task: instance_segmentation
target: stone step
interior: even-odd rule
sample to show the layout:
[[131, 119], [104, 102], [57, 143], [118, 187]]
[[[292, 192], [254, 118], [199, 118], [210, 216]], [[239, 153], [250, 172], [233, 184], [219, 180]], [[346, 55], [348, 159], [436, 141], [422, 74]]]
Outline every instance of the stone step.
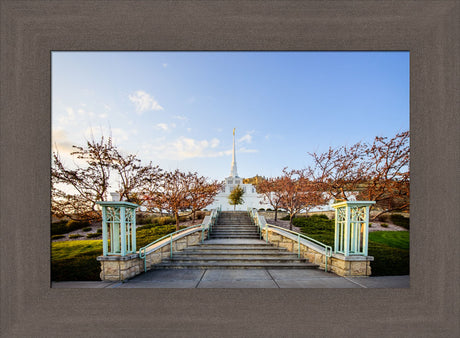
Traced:
[[211, 228], [216, 229], [256, 229], [258, 228], [254, 225], [248, 224], [216, 224]]
[[236, 232], [258, 232], [258, 229], [253, 227], [249, 228], [239, 228], [241, 229], [230, 227], [226, 228], [228, 227], [223, 228], [219, 227], [213, 227], [211, 230], [211, 232], [223, 232], [227, 231]]
[[173, 258], [200, 257], [212, 259], [213, 257], [217, 257], [240, 258], [238, 257], [247, 258], [251, 258], [258, 259], [259, 257], [278, 258], [280, 257], [288, 259], [296, 259], [298, 258], [297, 254], [289, 252], [281, 252], [276, 250], [268, 251], [255, 250], [249, 251], [238, 251], [234, 250], [233, 252], [223, 251], [204, 252], [200, 251], [193, 252], [189, 251], [182, 253], [174, 253]]
[[260, 233], [255, 229], [244, 230], [230, 229], [212, 229], [211, 232], [211, 234], [216, 233], [239, 233], [243, 234], [248, 233]]
[[262, 247], [258, 248], [229, 248], [223, 247], [225, 248], [209, 248], [189, 249], [185, 249], [180, 251], [189, 254], [221, 254], [219, 253], [226, 254], [254, 254], [252, 253], [259, 254], [276, 254], [274, 253], [283, 254], [285, 253], [294, 254], [289, 252], [283, 248], [285, 250], [270, 247], [266, 248]]
[[251, 223], [242, 223], [244, 224], [239, 223], [229, 224], [217, 223], [213, 226], [245, 226], [247, 227], [252, 226], [254, 227], [255, 225]]
[[285, 258], [247, 258], [243, 257], [239, 258], [233, 257], [210, 257], [202, 258], [198, 257], [184, 258], [175, 258], [174, 255], [172, 259], [163, 260], [162, 264], [174, 263], [183, 264], [204, 264], [217, 263], [237, 265], [242, 264], [251, 264], [255, 265], [262, 264], [297, 264], [306, 263], [306, 260], [299, 259]]
[[220, 234], [216, 235], [212, 234], [210, 236], [211, 239], [226, 238], [231, 238], [250, 239], [256, 239], [260, 238], [260, 235], [258, 234]]
[[215, 240], [206, 240], [200, 245], [193, 245], [188, 247], [187, 249], [189, 248], [193, 249], [197, 248], [201, 248], [208, 249], [206, 248], [215, 249], [226, 249], [255, 248], [262, 249], [264, 248], [286, 250], [285, 248], [278, 248], [270, 244], [260, 241], [261, 242], [258, 241], [254, 243], [240, 243], [236, 242], [234, 243], [230, 242], [220, 243], [213, 243], [211, 242]]
[[250, 233], [248, 232], [254, 233], [258, 233], [257, 229], [231, 229], [233, 228], [223, 229], [220, 228], [216, 229], [212, 229], [211, 231], [212, 235], [214, 233], [228, 232], [232, 232], [241, 234]]
[[217, 262], [213, 263], [198, 264], [194, 263], [184, 263], [171, 262], [167, 263], [162, 263], [155, 265], [154, 269], [316, 269], [318, 265], [310, 263], [270, 263], [272, 262], [255, 264], [253, 263], [243, 263], [237, 264]]

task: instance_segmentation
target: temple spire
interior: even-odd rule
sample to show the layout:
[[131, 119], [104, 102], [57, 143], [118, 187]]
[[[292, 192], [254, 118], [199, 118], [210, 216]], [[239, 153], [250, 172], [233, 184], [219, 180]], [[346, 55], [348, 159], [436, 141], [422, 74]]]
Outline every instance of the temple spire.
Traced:
[[235, 127], [233, 130], [233, 147], [232, 158], [231, 171], [230, 176], [233, 177], [238, 177], [236, 161], [235, 146]]

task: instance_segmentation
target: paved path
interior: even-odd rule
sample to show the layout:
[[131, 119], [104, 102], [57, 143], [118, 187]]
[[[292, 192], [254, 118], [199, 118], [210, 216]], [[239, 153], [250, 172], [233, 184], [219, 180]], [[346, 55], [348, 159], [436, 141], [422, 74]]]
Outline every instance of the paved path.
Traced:
[[232, 270], [222, 269], [168, 269], [164, 270], [151, 270], [124, 282], [52, 282], [52, 288], [409, 288], [409, 276], [358, 277], [342, 277], [316, 269], [271, 269], [267, 270], [261, 269], [236, 269]]

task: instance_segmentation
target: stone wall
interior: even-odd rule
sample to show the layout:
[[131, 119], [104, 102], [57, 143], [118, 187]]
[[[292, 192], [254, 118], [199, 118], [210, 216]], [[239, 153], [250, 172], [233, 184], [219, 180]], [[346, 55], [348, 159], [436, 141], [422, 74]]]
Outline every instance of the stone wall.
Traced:
[[[374, 258], [370, 256], [350, 256], [346, 257], [343, 255], [334, 253], [332, 256], [327, 258], [327, 270], [341, 276], [367, 276], [371, 275], [371, 270], [370, 263]], [[268, 227], [268, 230], [264, 229], [262, 231], [262, 235], [265, 241], [267, 238], [267, 231], [268, 233], [268, 241], [278, 247], [286, 248], [289, 252], [298, 253], [299, 251], [299, 243], [296, 235], [284, 232], [277, 229]], [[300, 241], [300, 257], [308, 259], [312, 263], [319, 265], [319, 269], [325, 270], [326, 257], [324, 248], [316, 244], [301, 238]]]
[[[144, 272], [144, 259], [139, 258], [139, 254], [135, 253], [127, 256], [100, 256], [96, 259], [101, 262], [101, 269], [100, 278], [104, 281], [122, 281], [131, 278]], [[173, 252], [184, 250], [188, 246], [200, 244], [202, 237], [206, 239], [207, 233], [207, 229], [202, 232], [201, 228], [195, 228], [188, 232], [181, 233], [173, 236], [172, 248]], [[146, 264], [146, 270], [153, 268], [155, 264], [159, 264], [162, 260], [170, 257], [170, 239], [166, 239], [150, 247], [146, 248], [146, 256], [145, 260]]]

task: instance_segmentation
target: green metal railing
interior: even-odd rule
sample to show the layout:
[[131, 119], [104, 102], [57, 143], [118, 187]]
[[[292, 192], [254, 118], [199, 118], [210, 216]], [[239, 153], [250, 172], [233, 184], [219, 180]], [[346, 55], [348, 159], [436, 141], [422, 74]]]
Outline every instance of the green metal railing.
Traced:
[[154, 241], [139, 249], [138, 254], [139, 254], [139, 258], [143, 259], [144, 263], [144, 272], [146, 272], [146, 255], [151, 252], [146, 252], [146, 249], [168, 238], [169, 238], [170, 250], [170, 256], [172, 259], [173, 251], [173, 247], [172, 243], [179, 236], [173, 237], [176, 235], [191, 230], [189, 229], [197, 228], [201, 227], [201, 243], [204, 239], [204, 231], [208, 230], [207, 236], [209, 239], [209, 235], [212, 230], [212, 227], [216, 222], [222, 208], [220, 207], [216, 209], [212, 209], [210, 217], [209, 222], [199, 224], [182, 229], [166, 235]]
[[262, 239], [262, 230], [266, 230], [266, 241], [268, 244], [268, 227], [275, 228], [285, 232], [293, 234], [297, 236], [298, 252], [298, 256], [300, 259], [300, 239], [302, 238], [306, 240], [316, 244], [324, 248], [325, 254], [325, 270], [327, 273], [327, 264], [328, 260], [332, 255], [332, 247], [325, 244], [303, 234], [298, 233], [284, 228], [267, 223], [263, 217], [261, 218], [258, 213], [256, 209], [248, 208], [248, 214], [255, 225], [259, 228], [259, 232]]

